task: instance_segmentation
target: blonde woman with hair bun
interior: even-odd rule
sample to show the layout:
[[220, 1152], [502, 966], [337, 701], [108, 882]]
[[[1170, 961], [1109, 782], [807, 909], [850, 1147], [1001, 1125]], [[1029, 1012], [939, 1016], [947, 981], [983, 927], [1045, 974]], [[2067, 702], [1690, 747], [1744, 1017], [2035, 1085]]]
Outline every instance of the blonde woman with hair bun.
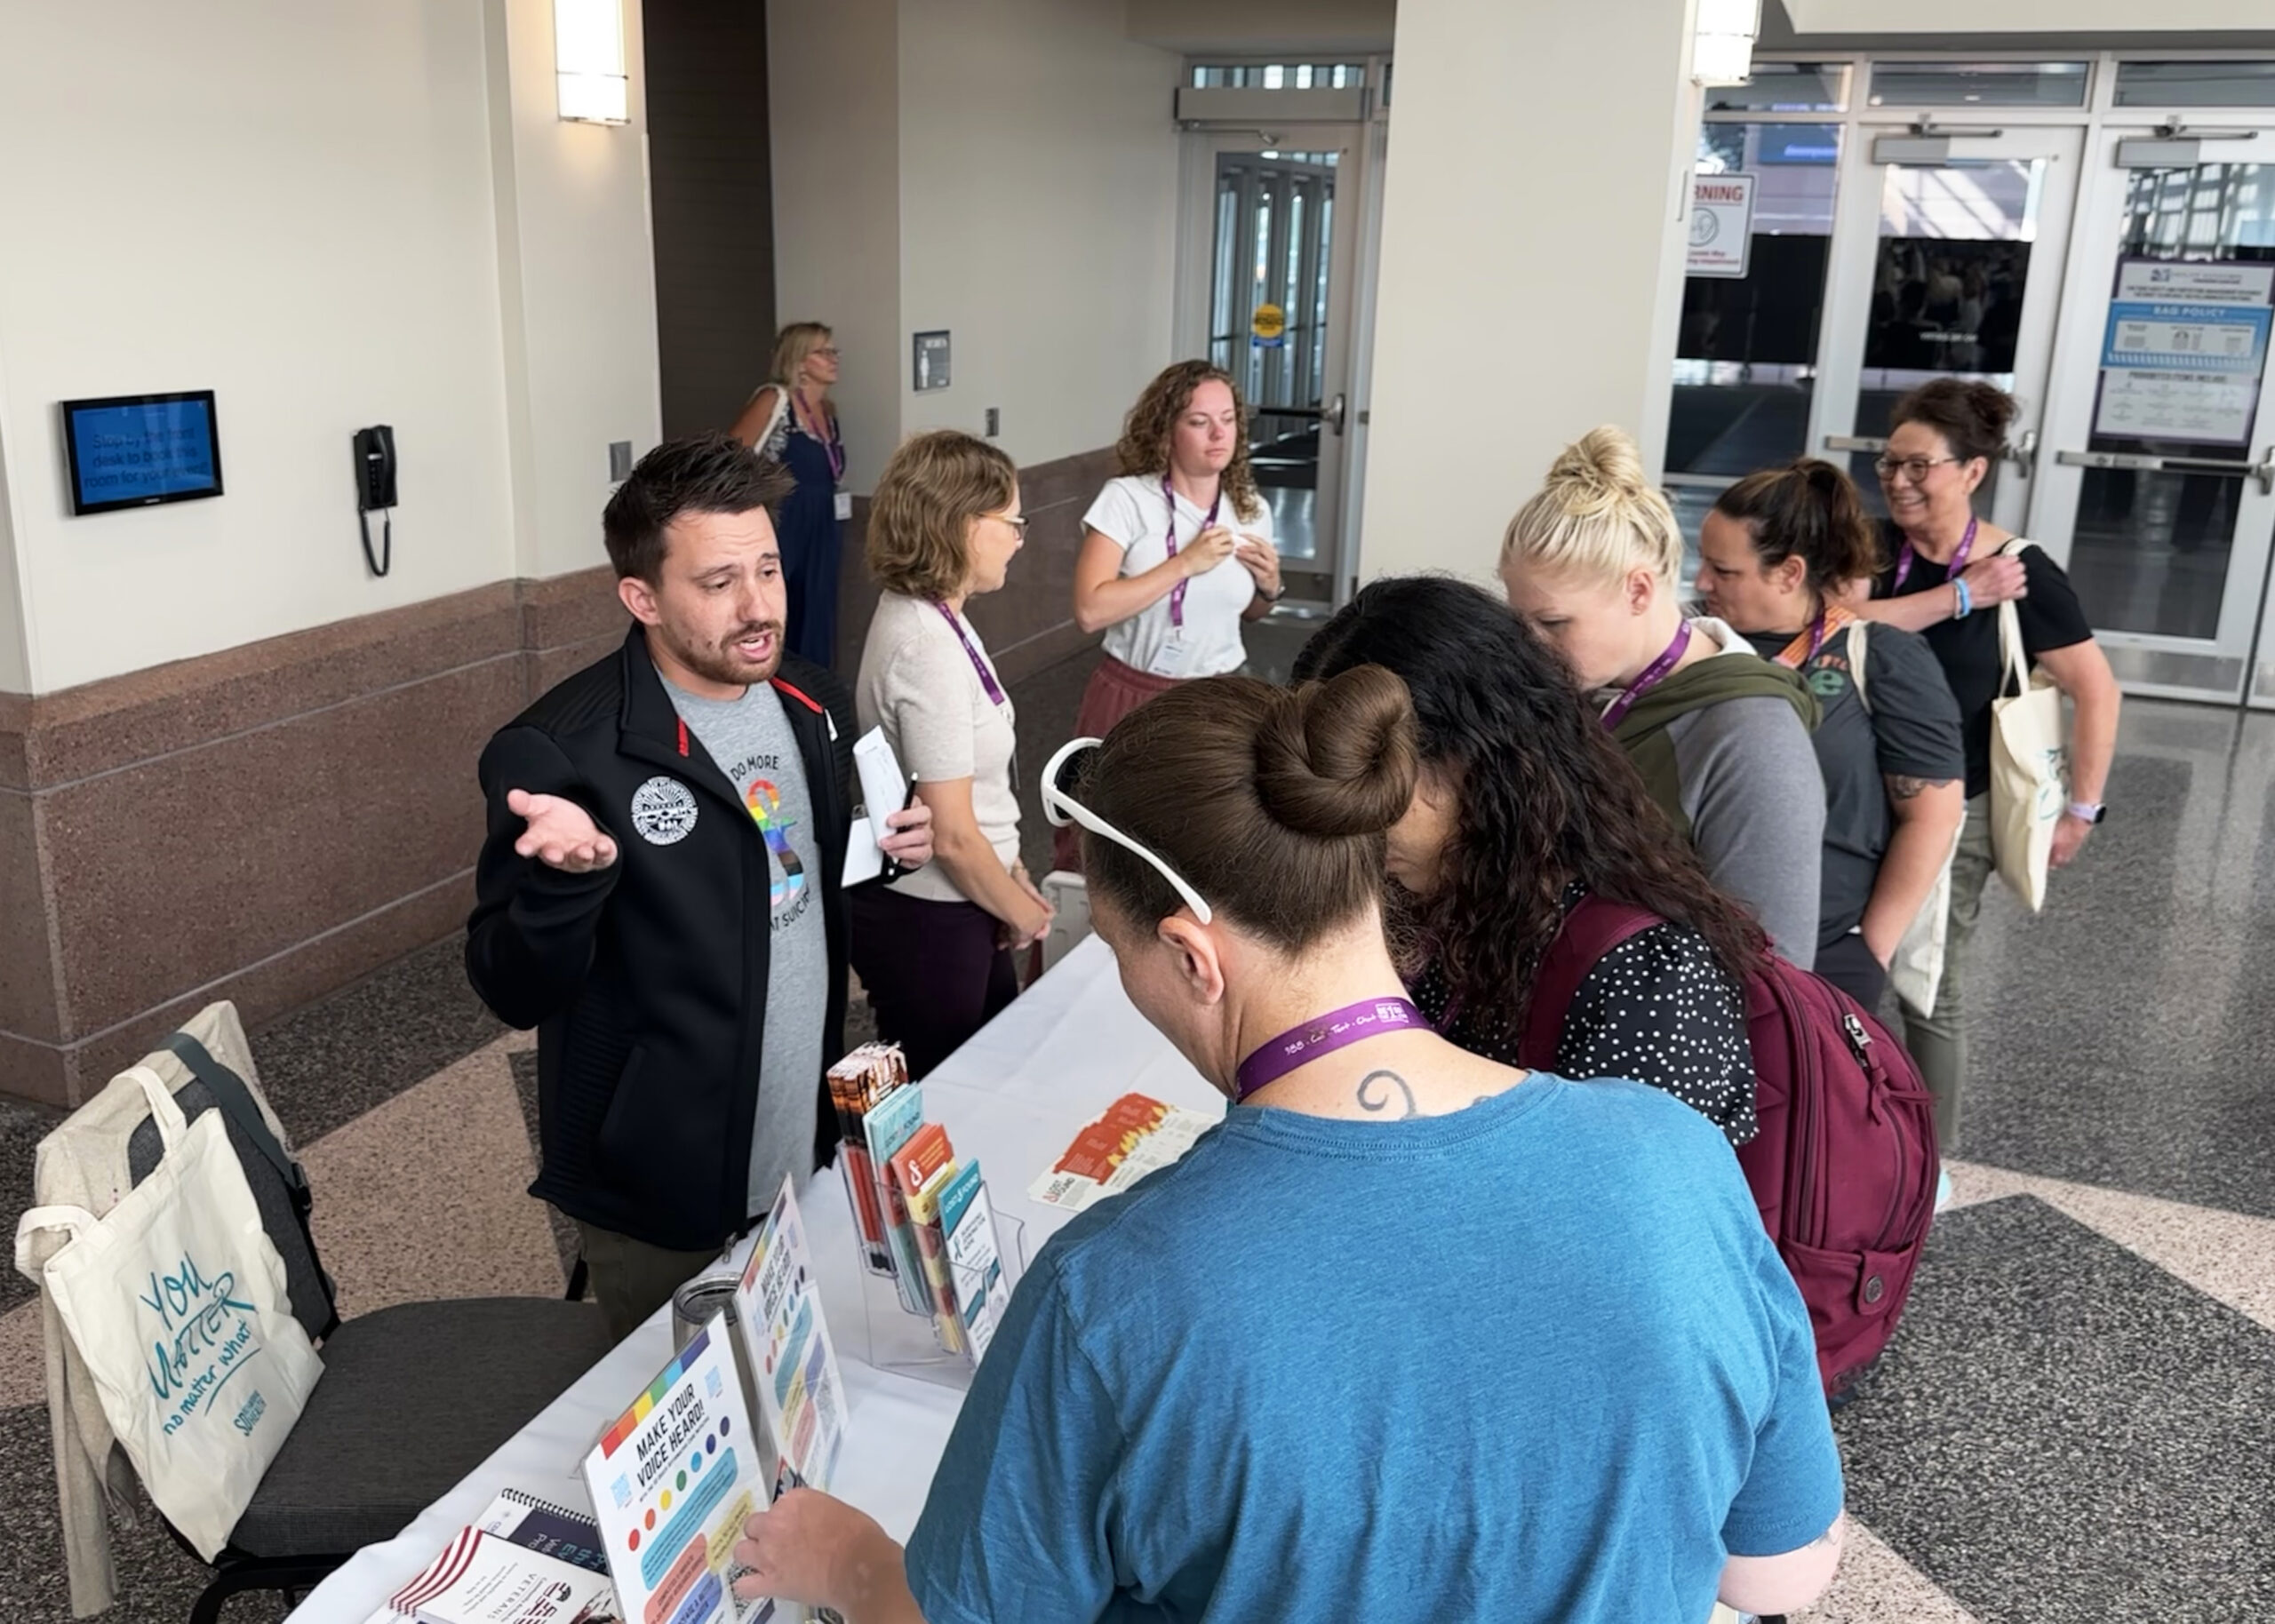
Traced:
[[1605, 426], [1566, 449], [1553, 464], [1545, 484], [1509, 523], [1498, 568], [1511, 606], [1559, 648], [1661, 808], [1697, 850], [1716, 886], [1751, 906], [1781, 956], [1805, 969], [1813, 967], [1817, 937], [1825, 795], [1810, 736], [1819, 718], [1818, 704], [1799, 674], [1762, 658], [1730, 627], [1710, 617], [1685, 618], [1680, 595], [1683, 539], [1668, 501], [1647, 479], [1636, 444], [1623, 430]]

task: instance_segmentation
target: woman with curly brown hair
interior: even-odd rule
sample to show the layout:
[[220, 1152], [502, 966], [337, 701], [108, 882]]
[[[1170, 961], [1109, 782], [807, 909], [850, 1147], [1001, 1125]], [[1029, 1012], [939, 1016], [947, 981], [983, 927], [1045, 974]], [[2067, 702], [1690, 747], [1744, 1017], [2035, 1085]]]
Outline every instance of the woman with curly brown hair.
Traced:
[[1533, 991], [1576, 906], [1589, 895], [1648, 912], [1661, 920], [1606, 951], [1581, 978], [1553, 1035], [1553, 1070], [1561, 1076], [1632, 1078], [1664, 1090], [1708, 1117], [1736, 1145], [1756, 1136], [1755, 1079], [1742, 983], [1767, 952], [1763, 933], [1738, 903], [1715, 888], [1690, 845], [1680, 840], [1619, 746], [1590, 712], [1556, 649], [1485, 591], [1446, 577], [1405, 577], [1373, 582], [1310, 639], [1294, 666], [1297, 682], [1329, 680], [1361, 665], [1380, 665], [1405, 682], [1416, 712], [1421, 766], [1411, 807], [1387, 833], [1390, 914], [1404, 942], [1404, 970], [1416, 1003], [1446, 1038], [1473, 1053], [1511, 1065], [1529, 1045]]
[[[1076, 722], [1079, 736], [1103, 736], [1117, 721], [1179, 681], [1236, 672], [1246, 660], [1241, 622], [1264, 617], [1283, 592], [1269, 508], [1258, 494], [1249, 458], [1246, 410], [1231, 374], [1204, 361], [1176, 362], [1153, 380], [1128, 415], [1116, 453], [1120, 474], [1105, 486], [1084, 518], [1084, 538], [1075, 568], [1073, 612], [1084, 633], [1105, 632], [1105, 657], [1085, 689]], [[1064, 829], [1055, 843], [1054, 862], [1063, 871], [1079, 870], [1079, 847]]]

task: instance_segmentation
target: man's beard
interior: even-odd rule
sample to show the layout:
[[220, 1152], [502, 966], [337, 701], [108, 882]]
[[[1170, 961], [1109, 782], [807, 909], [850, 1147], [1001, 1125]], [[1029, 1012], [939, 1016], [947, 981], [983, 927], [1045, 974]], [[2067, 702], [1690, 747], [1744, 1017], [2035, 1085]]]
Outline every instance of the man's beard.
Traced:
[[[716, 644], [702, 646], [689, 643], [669, 627], [661, 627], [674, 656], [687, 668], [708, 681], [726, 685], [747, 686], [769, 681], [779, 669], [785, 649], [784, 625], [779, 622], [756, 622], [738, 626]], [[753, 665], [739, 655], [733, 647], [737, 642], [761, 633], [770, 633], [773, 641], [773, 656], [762, 665]]]

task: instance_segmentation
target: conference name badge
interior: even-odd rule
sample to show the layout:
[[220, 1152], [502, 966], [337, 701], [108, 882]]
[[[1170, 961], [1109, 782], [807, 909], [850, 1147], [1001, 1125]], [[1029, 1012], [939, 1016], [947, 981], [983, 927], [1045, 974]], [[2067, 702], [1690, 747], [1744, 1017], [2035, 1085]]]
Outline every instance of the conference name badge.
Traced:
[[629, 808], [633, 825], [639, 834], [652, 845], [667, 846], [684, 839], [696, 824], [698, 808], [693, 793], [686, 785], [669, 776], [659, 775], [647, 780], [635, 792]]

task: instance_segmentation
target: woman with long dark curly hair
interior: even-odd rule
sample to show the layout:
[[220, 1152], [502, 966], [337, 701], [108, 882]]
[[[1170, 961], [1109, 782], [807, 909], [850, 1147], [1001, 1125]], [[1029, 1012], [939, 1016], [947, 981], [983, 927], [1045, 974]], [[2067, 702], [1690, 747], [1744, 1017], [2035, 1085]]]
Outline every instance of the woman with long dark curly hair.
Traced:
[[1591, 713], [1559, 653], [1490, 593], [1451, 578], [1414, 576], [1371, 584], [1311, 639], [1295, 664], [1297, 681], [1326, 679], [1361, 665], [1381, 665], [1405, 681], [1417, 717], [1423, 768], [1412, 807], [1388, 835], [1389, 896], [1414, 1000], [1449, 1039], [1475, 1054], [1511, 1064], [1524, 1036], [1536, 979], [1573, 905], [1588, 894], [1651, 912], [1663, 920], [1610, 949], [1582, 979], [1564, 1017], [1552, 1069], [1564, 1077], [1634, 1077], [1693, 1105], [1741, 1145], [1755, 1135], [1754, 1076], [1742, 985], [1768, 949], [1762, 930], [1739, 905], [1713, 887], [1690, 845], [1678, 838], [1624, 753]]
[[[1103, 737], [1117, 721], [1177, 681], [1235, 672], [1246, 662], [1242, 622], [1262, 617], [1283, 593], [1270, 510], [1259, 495], [1249, 463], [1246, 410], [1232, 375], [1207, 362], [1188, 360], [1168, 367], [1149, 384], [1128, 415], [1116, 450], [1119, 474], [1105, 486], [1087, 513], [1074, 585], [1074, 616], [1084, 633], [1105, 632], [1105, 657], [1085, 689], [1076, 720], [1076, 735]], [[1063, 871], [1079, 869], [1079, 845], [1062, 829], [1055, 844], [1054, 862]]]

